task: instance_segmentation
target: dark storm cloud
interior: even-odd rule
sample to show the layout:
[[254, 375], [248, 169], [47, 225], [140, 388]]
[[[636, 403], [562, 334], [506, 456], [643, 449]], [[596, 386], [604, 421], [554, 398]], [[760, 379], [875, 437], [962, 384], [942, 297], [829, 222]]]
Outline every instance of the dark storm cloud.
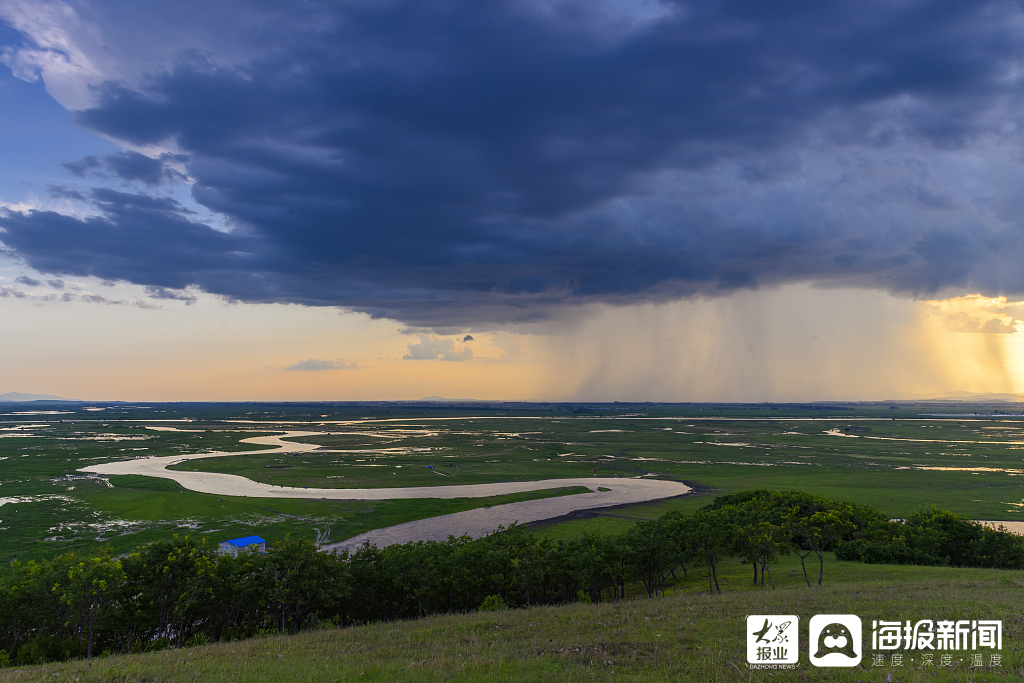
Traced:
[[125, 180], [132, 181], [140, 181], [151, 187], [157, 185], [167, 178], [179, 178], [181, 175], [164, 165], [170, 161], [187, 161], [187, 156], [183, 155], [162, 154], [157, 158], [152, 158], [133, 151], [129, 151], [105, 157], [107, 167], [116, 175]]
[[62, 199], [71, 199], [79, 201], [87, 201], [87, 198], [80, 192], [76, 190], [69, 190], [68, 188], [61, 186], [47, 185], [48, 194], [52, 197]]
[[67, 162], [61, 165], [75, 175], [80, 177], [84, 177], [87, 171], [100, 167], [100, 161], [94, 156], [90, 155], [77, 162]]
[[[249, 26], [268, 41], [260, 57], [231, 66], [192, 53], [138, 87], [110, 81], [99, 88], [97, 106], [77, 114], [81, 125], [134, 146], [176, 148], [197, 202], [228, 219], [232, 234], [211, 230], [171, 202], [99, 189], [92, 199], [103, 215], [82, 220], [50, 212], [7, 213], [0, 239], [38, 269], [180, 289], [191, 285], [239, 300], [341, 305], [423, 326], [540, 318], [553, 306], [583, 301], [647, 302], [800, 281], [928, 294], [949, 287], [1024, 294], [1018, 206], [1001, 198], [1024, 176], [1019, 163], [1021, 11], [1007, 2], [826, 3], [680, 2], [637, 8], [581, 2], [399, 2], [341, 4], [306, 27], [260, 33], [258, 11]], [[166, 177], [168, 160], [127, 152], [104, 160], [119, 177], [155, 186]], [[94, 159], [64, 166], [81, 175], [99, 163]], [[1002, 153], [1002, 171], [988, 167]]]
[[221, 272], [230, 280], [237, 280], [239, 271], [254, 267], [254, 258], [245, 250], [255, 242], [219, 232], [189, 219], [178, 202], [171, 199], [124, 193], [102, 188], [93, 191], [92, 202], [104, 215], [81, 219], [50, 211], [0, 212], [3, 243], [25, 256], [32, 267], [44, 272], [97, 277], [113, 281], [124, 280], [173, 289], [182, 289], [198, 278], [211, 283]]
[[156, 185], [164, 178], [164, 171], [162, 163], [158, 160], [154, 159], [133, 151], [129, 151], [105, 157], [108, 168], [118, 176], [126, 180], [139, 180], [150, 186]]

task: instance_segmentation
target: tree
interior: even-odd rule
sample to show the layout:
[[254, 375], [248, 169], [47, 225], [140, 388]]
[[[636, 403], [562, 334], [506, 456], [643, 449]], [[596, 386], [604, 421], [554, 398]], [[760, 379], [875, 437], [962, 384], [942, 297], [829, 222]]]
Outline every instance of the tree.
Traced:
[[394, 574], [396, 583], [405, 595], [409, 596], [416, 602], [418, 617], [424, 617], [424, 600], [440, 577], [437, 567], [436, 557], [439, 544], [435, 541], [420, 541], [397, 546], [385, 547], [385, 555]]
[[441, 611], [448, 612], [458, 609], [467, 609], [469, 603], [465, 596], [473, 590], [467, 577], [471, 570], [465, 561], [466, 549], [472, 544], [472, 540], [467, 534], [457, 538], [450, 534], [447, 541], [439, 547], [434, 559], [437, 575], [435, 583], [435, 601]]
[[205, 542], [174, 534], [172, 539], [153, 542], [121, 560], [127, 583], [132, 587], [130, 600], [126, 605], [126, 621], [122, 647], [130, 648], [134, 642], [147, 643], [162, 638], [178, 646], [183, 645], [193, 633], [209, 624], [209, 578], [213, 572], [216, 554]]
[[0, 573], [0, 646], [8, 651], [13, 656], [19, 648], [40, 633], [56, 633], [66, 620], [66, 605], [59, 604], [58, 597], [50, 591], [60, 572], [51, 573], [52, 562], [39, 563], [32, 561], [27, 563], [14, 561]]
[[348, 594], [351, 585], [342, 558], [333, 553], [319, 551], [314, 542], [308, 539], [292, 540], [288, 538], [276, 544], [265, 556], [269, 586], [270, 603], [279, 619], [281, 633], [298, 632], [313, 615], [331, 617], [341, 612], [341, 604]]
[[791, 544], [793, 551], [800, 559], [803, 572], [807, 586], [810, 587], [810, 583], [805, 562], [806, 558], [813, 552], [809, 546], [806, 539], [810, 532], [806, 518], [800, 516], [800, 512], [797, 508], [793, 508], [784, 520], [783, 527], [791, 537]]
[[359, 601], [352, 601], [350, 613], [356, 621], [374, 621], [378, 619], [386, 621], [398, 617], [397, 593], [393, 574], [382, 550], [365, 542], [349, 559], [349, 565], [352, 576], [352, 594], [360, 597]]
[[801, 522], [800, 528], [803, 539], [811, 550], [815, 553], [819, 560], [819, 570], [818, 585], [822, 586], [824, 571], [824, 552], [853, 530], [854, 525], [850, 518], [852, 510], [848, 507], [841, 510], [833, 510], [825, 512], [816, 512]]
[[688, 550], [688, 554], [698, 565], [703, 566], [709, 581], [709, 592], [722, 592], [717, 579], [717, 567], [730, 548], [733, 540], [733, 526], [729, 517], [729, 511], [703, 508], [687, 519], [681, 521], [679, 525], [679, 538]]
[[636, 574], [641, 580], [649, 597], [655, 596], [664, 574], [673, 558], [665, 525], [658, 520], [651, 520], [637, 523], [626, 532], [623, 541], [629, 554], [632, 566]]
[[978, 566], [1006, 569], [1024, 569], [1024, 543], [1020, 537], [1009, 532], [1002, 524], [995, 528], [984, 526], [981, 530], [981, 537], [972, 543], [971, 554], [975, 559]]
[[125, 582], [125, 575], [120, 561], [112, 558], [109, 547], [103, 550], [99, 556], [84, 558], [72, 552], [65, 556], [68, 566], [65, 576], [53, 586], [52, 592], [57, 595], [61, 603], [68, 606], [68, 621], [65, 625], [70, 635], [77, 637], [80, 644], [85, 638], [86, 657], [91, 657], [96, 636], [115, 616], [120, 606], [121, 590]]
[[760, 565], [761, 579], [760, 585], [763, 589], [766, 574], [773, 589], [775, 588], [773, 580], [770, 574], [770, 565], [776, 563], [780, 555], [789, 553], [789, 546], [781, 526], [768, 522], [757, 522], [757, 523], [744, 526], [741, 531], [750, 547], [753, 559]]

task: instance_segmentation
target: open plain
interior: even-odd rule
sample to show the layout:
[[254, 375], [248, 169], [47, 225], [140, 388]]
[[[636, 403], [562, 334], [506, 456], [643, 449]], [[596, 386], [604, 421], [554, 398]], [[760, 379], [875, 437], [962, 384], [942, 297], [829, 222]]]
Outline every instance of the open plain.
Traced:
[[212, 542], [255, 533], [272, 542], [291, 534], [343, 548], [361, 540], [409, 540], [411, 536], [372, 531], [412, 522], [412, 534], [431, 539], [451, 533], [477, 535], [493, 524], [536, 522], [535, 532], [561, 538], [589, 531], [612, 533], [671, 509], [697, 509], [715, 496], [752, 488], [801, 489], [835, 499], [871, 504], [898, 518], [933, 504], [976, 519], [1023, 522], [1024, 418], [1006, 407], [957, 404], [664, 405], [644, 404], [154, 404], [46, 404], [9, 404], [0, 416], [0, 551], [2, 559], [42, 557], [109, 544], [118, 552], [176, 533], [206, 537]]

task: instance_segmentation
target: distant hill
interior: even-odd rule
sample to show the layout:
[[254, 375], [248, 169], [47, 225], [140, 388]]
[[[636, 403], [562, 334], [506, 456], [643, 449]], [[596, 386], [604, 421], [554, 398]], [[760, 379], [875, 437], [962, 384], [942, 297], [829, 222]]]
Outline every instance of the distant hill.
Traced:
[[947, 393], [932, 400], [941, 400], [971, 402], [1011, 402], [1013, 403], [1024, 402], [1024, 395], [1019, 394], [999, 393], [977, 393], [961, 391]]
[[437, 396], [429, 396], [419, 400], [426, 402], [456, 402], [460, 403], [469, 402], [486, 402], [480, 399], [462, 398], [448, 398]]
[[0, 395], [0, 402], [22, 402], [42, 400], [71, 401], [75, 400], [59, 396], [44, 394], [35, 394], [16, 392], [9, 392]]

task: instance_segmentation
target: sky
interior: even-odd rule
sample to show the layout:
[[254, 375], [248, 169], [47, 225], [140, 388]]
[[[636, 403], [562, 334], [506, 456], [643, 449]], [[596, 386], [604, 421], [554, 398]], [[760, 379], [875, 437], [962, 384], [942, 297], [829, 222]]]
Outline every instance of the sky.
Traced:
[[850, 3], [616, 0], [355, 0], [291, 2], [217, 0], [141, 3], [124, 0], [0, 0], [0, 389], [96, 400], [403, 400], [427, 397], [582, 401], [786, 401], [921, 398], [958, 392], [1024, 393], [1024, 108], [1024, 11], [1016, 3], [919, 0]]

